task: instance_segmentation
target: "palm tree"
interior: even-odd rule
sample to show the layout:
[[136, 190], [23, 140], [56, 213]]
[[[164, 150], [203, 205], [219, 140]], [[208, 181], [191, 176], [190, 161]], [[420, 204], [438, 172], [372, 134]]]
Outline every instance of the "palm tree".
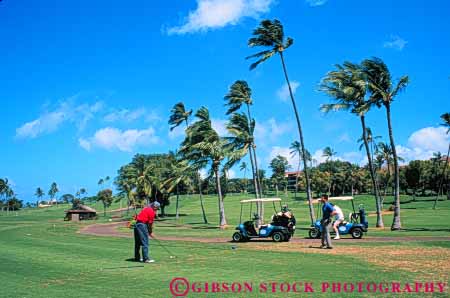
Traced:
[[227, 122], [226, 127], [231, 136], [225, 138], [227, 142], [226, 146], [230, 152], [234, 152], [234, 158], [228, 162], [227, 167], [230, 168], [236, 163], [240, 161], [248, 153], [250, 153], [250, 159], [252, 170], [256, 198], [260, 197], [260, 190], [259, 185], [257, 181], [257, 176], [255, 170], [256, 169], [254, 160], [253, 149], [253, 145], [254, 139], [253, 135], [255, 127], [255, 120], [250, 121], [244, 113], [233, 113], [229, 121]]
[[340, 110], [349, 111], [353, 114], [357, 115], [360, 119], [363, 135], [364, 144], [366, 151], [372, 183], [376, 204], [377, 220], [376, 227], [384, 227], [381, 210], [381, 202], [378, 188], [375, 176], [373, 162], [367, 136], [367, 130], [365, 122], [365, 115], [370, 109], [372, 103], [365, 99], [367, 90], [365, 78], [358, 65], [346, 61], [343, 65], [337, 65], [337, 70], [329, 72], [320, 85], [320, 90], [324, 92], [334, 99], [336, 103], [322, 105], [321, 110], [326, 113]]
[[163, 182], [164, 187], [166, 187], [168, 194], [172, 192], [175, 187], [176, 191], [176, 219], [180, 218], [179, 217], [179, 188], [180, 184], [190, 185], [192, 181], [191, 176], [192, 178], [192, 172], [190, 167], [187, 161], [178, 156], [172, 152], [170, 152], [168, 157], [172, 160], [170, 172], [170, 178]]
[[[290, 147], [291, 151], [290, 153], [292, 157], [294, 157], [298, 155], [299, 158], [297, 170], [295, 184], [295, 192], [294, 197], [297, 198], [298, 186], [298, 182], [301, 165], [301, 160], [303, 155], [301, 149], [301, 144], [297, 141], [293, 141], [295, 142], [292, 142]], [[312, 159], [311, 155], [308, 150], [306, 153], [307, 159], [308, 161], [312, 161]]]
[[190, 117], [192, 113], [192, 109], [188, 111], [186, 111], [185, 107], [183, 102], [178, 102], [180, 103], [175, 104], [171, 111], [171, 115], [169, 119], [169, 124], [171, 125], [170, 130], [171, 131], [177, 127], [184, 122], [186, 123], [186, 126], [188, 126], [188, 118]]
[[[436, 197], [433, 207], [433, 209], [436, 209], [437, 202], [439, 196], [442, 191], [443, 181], [444, 183], [444, 177], [446, 177], [445, 173], [449, 162], [450, 149], [450, 145], [449, 143], [448, 151], [446, 157], [446, 159], [442, 173], [441, 178], [439, 185], [438, 191]], [[443, 121], [441, 125], [447, 128], [447, 132], [445, 133], [449, 134], [450, 130], [450, 113], [445, 113], [440, 116]]]
[[100, 178], [97, 184], [98, 184], [100, 188], [101, 190], [103, 183], [104, 185], [104, 179], [102, 178]]
[[[381, 139], [381, 136], [374, 136], [372, 131], [370, 127], [368, 127], [367, 126], [366, 131], [367, 140], [370, 146], [370, 149], [372, 160], [374, 160], [374, 154], [377, 150], [378, 149], [377, 145], [376, 140]], [[359, 148], [359, 150], [361, 150], [365, 147], [364, 142], [362, 135], [358, 140], [361, 144]]]
[[59, 191], [57, 184], [54, 181], [51, 185], [50, 189], [48, 193], [49, 197], [50, 196], [52, 203], [55, 198], [55, 200], [57, 206], [57, 198], [56, 200], [55, 197], [56, 195]]
[[213, 129], [210, 118], [208, 109], [202, 106], [195, 115], [199, 120], [190, 125], [187, 129], [187, 135], [181, 146], [180, 153], [187, 160], [197, 169], [202, 167], [209, 166], [212, 173], [214, 174], [216, 182], [216, 188], [218, 196], [219, 212], [219, 218], [220, 226], [223, 230], [227, 224], [225, 213], [222, 190], [221, 187], [221, 179], [219, 174], [222, 161], [227, 157], [228, 153], [225, 148], [226, 141]]
[[[171, 126], [170, 129], [171, 131], [180, 125], [184, 122], [188, 128], [189, 124], [188, 120], [192, 113], [192, 109], [186, 112], [185, 106], [183, 102], [178, 102], [180, 103], [175, 104], [171, 111], [171, 115], [168, 122]], [[198, 168], [197, 173], [197, 183], [199, 191], [199, 194], [202, 212], [204, 223], [206, 224], [208, 223], [204, 207], [202, 189], [202, 185], [201, 176]]]
[[392, 126], [391, 119], [391, 105], [395, 97], [406, 88], [409, 82], [408, 76], [402, 76], [396, 84], [392, 81], [390, 72], [386, 64], [380, 59], [375, 57], [371, 59], [367, 59], [362, 62], [362, 68], [367, 80], [367, 84], [371, 94], [370, 100], [379, 107], [384, 106], [386, 111], [386, 115], [390, 142], [394, 161], [395, 201], [393, 222], [391, 226], [391, 230], [401, 230], [400, 205], [400, 194], [398, 158], [396, 150]]
[[255, 186], [255, 194], [256, 198], [261, 197], [262, 195], [261, 186], [261, 182], [257, 174], [259, 169], [258, 170], [258, 165], [256, 151], [256, 147], [254, 139], [254, 133], [255, 121], [252, 117], [250, 107], [253, 103], [252, 96], [252, 91], [247, 82], [242, 80], [236, 80], [231, 86], [228, 93], [224, 98], [226, 102], [225, 105], [229, 107], [226, 113], [228, 115], [232, 114], [239, 110], [244, 103], [246, 105], [247, 115], [246, 119], [247, 121], [248, 136], [250, 141], [249, 146], [248, 152], [250, 156], [251, 165], [252, 169], [252, 173]]
[[327, 162], [331, 160], [332, 161], [334, 156], [338, 155], [336, 154], [338, 153], [331, 148], [332, 147], [327, 146], [327, 147], [323, 149], [323, 153], [322, 156], [325, 157]]
[[384, 191], [384, 196], [386, 196], [387, 190], [388, 187], [390, 183], [391, 171], [391, 165], [393, 162], [393, 151], [389, 144], [383, 142], [379, 142], [377, 146], [377, 155], [381, 156], [381, 158], [380, 159], [384, 162], [382, 163], [386, 163], [387, 169], [387, 176], [386, 180], [387, 180]]
[[245, 193], [247, 193], [248, 189], [248, 182], [246, 177], [247, 169], [248, 171], [248, 166], [246, 162], [244, 161], [242, 162], [241, 162], [240, 166], [240, 170], [243, 171], [244, 171], [244, 180], [246, 185], [245, 189]]
[[38, 187], [36, 190], [35, 195], [38, 199], [36, 203], [36, 208], [38, 208], [42, 197], [45, 195], [44, 190], [42, 188]]
[[283, 26], [280, 21], [275, 19], [276, 20], [263, 20], [260, 25], [253, 32], [253, 37], [249, 39], [248, 44], [251, 47], [263, 46], [264, 47], [269, 47], [269, 49], [247, 57], [247, 59], [252, 58], [257, 58], [258, 60], [252, 64], [251, 63], [250, 70], [254, 69], [261, 63], [267, 60], [273, 56], [279, 54], [281, 61], [286, 82], [287, 83], [296, 119], [300, 141], [302, 152], [302, 159], [304, 164], [304, 168], [306, 183], [306, 189], [310, 215], [311, 225], [315, 223], [315, 218], [313, 206], [309, 175], [307, 165], [306, 153], [299, 113], [298, 113], [292, 89], [290, 84], [284, 59], [284, 51], [293, 44], [293, 39], [289, 37], [285, 38], [283, 28]]
[[[7, 200], [8, 196], [10, 193], [10, 187], [9, 182], [7, 178], [2, 179], [1, 177], [0, 179], [0, 197], [2, 197], [2, 212], [3, 210], [3, 206], [5, 206], [4, 208], [6, 209], [7, 204]], [[8, 207], [7, 211], [9, 209]]]

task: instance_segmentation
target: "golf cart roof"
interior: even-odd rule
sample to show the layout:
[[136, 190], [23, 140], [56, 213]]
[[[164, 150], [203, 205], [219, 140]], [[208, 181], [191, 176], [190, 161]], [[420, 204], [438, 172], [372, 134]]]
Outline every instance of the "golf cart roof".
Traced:
[[[349, 201], [354, 199], [353, 196], [342, 196], [340, 197], [329, 197], [328, 200], [331, 201]], [[314, 203], [316, 202], [320, 202], [321, 200], [321, 198], [319, 198], [313, 201]]]
[[244, 203], [262, 202], [281, 202], [281, 199], [279, 198], [259, 198], [261, 199], [257, 199], [241, 200], [240, 202], [241, 204]]

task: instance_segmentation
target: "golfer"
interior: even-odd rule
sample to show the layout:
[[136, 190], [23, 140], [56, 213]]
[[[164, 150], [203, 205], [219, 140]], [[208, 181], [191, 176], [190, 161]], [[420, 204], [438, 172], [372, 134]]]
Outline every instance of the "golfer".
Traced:
[[321, 248], [331, 249], [333, 248], [331, 242], [330, 232], [331, 224], [331, 217], [336, 214], [334, 208], [328, 201], [329, 198], [328, 195], [322, 195], [321, 200], [322, 204], [322, 212], [323, 216], [321, 221], [321, 225], [323, 229], [321, 235]]
[[344, 221], [344, 215], [340, 207], [336, 205], [334, 207], [335, 218], [335, 222], [333, 224], [333, 228], [336, 234], [335, 238], [333, 239], [338, 240], [340, 239], [339, 231], [338, 228], [340, 224]]
[[[149, 236], [153, 238], [152, 227], [156, 213], [160, 206], [160, 204], [155, 201], [146, 207], [137, 215], [136, 220], [136, 224], [134, 229], [135, 247], [135, 260], [146, 263], [151, 263], [156, 262], [149, 257]], [[140, 249], [142, 245], [142, 259], [140, 256]]]

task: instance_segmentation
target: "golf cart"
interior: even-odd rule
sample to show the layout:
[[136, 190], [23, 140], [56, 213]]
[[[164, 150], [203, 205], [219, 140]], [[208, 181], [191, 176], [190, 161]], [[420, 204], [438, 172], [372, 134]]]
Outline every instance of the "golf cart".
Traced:
[[[276, 242], [289, 241], [294, 234], [296, 221], [294, 216], [287, 206], [281, 206], [281, 199], [276, 198], [260, 199], [241, 200], [240, 224], [236, 228], [237, 232], [233, 233], [232, 240], [235, 242], [241, 242], [256, 238], [272, 238], [272, 240]], [[263, 224], [264, 203], [272, 202], [275, 213], [272, 217], [269, 224]], [[242, 222], [242, 219], [244, 204], [250, 204], [250, 220]], [[252, 214], [252, 209], [253, 203], [259, 208], [261, 216], [258, 215], [258, 213]], [[275, 202], [280, 202], [280, 210], [278, 213], [275, 206]]]
[[[330, 197], [328, 201], [335, 200], [342, 200], [340, 201], [350, 200], [352, 205], [353, 211], [349, 216], [351, 222], [344, 221], [338, 226], [339, 234], [344, 235], [350, 234], [354, 239], [360, 239], [363, 237], [363, 233], [368, 231], [368, 222], [366, 218], [366, 214], [364, 208], [362, 204], [360, 204], [358, 210], [358, 214], [355, 210], [354, 202], [353, 197]], [[309, 238], [321, 238], [322, 228], [321, 221], [319, 218], [310, 229], [309, 232]], [[322, 208], [318, 207], [318, 212], [317, 219], [321, 213]], [[330, 229], [330, 234], [334, 234], [334, 229]]]

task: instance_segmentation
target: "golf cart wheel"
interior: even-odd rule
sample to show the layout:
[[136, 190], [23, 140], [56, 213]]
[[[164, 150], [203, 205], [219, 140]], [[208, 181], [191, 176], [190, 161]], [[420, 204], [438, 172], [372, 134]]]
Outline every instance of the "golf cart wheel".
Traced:
[[321, 234], [320, 230], [317, 228], [313, 228], [309, 230], [309, 237], [312, 238], [316, 238], [314, 239], [320, 238]]
[[232, 237], [233, 242], [239, 242], [243, 241], [244, 237], [243, 236], [240, 232], [235, 232]]
[[361, 239], [363, 235], [363, 233], [362, 229], [358, 228], [354, 228], [351, 233], [352, 237], [355, 239]]
[[272, 236], [273, 241], [276, 242], [280, 242], [284, 241], [284, 235], [280, 232], [275, 232]]

